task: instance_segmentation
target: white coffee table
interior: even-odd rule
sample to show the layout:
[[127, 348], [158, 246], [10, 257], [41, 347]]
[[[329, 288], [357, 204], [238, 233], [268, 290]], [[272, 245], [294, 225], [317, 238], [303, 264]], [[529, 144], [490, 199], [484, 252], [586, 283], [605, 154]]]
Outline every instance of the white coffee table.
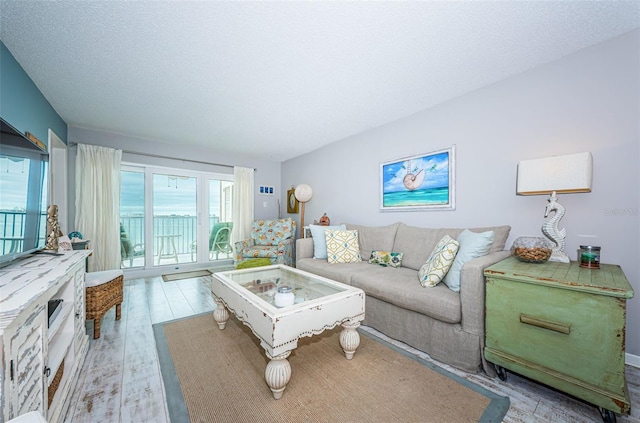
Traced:
[[[224, 329], [229, 317], [229, 310], [257, 336], [270, 361], [265, 368], [265, 379], [275, 399], [280, 399], [291, 377], [291, 367], [287, 358], [296, 347], [299, 338], [319, 334], [338, 325], [342, 325], [343, 329], [340, 335], [340, 344], [348, 360], [352, 358], [361, 341], [357, 329], [364, 318], [365, 308], [365, 295], [362, 290], [284, 265], [274, 265], [263, 267], [216, 273], [212, 275], [211, 291], [217, 306], [212, 314], [220, 329]], [[274, 300], [278, 287], [290, 286], [295, 296], [295, 304], [277, 308]], [[279, 295], [278, 302], [283, 298]]]

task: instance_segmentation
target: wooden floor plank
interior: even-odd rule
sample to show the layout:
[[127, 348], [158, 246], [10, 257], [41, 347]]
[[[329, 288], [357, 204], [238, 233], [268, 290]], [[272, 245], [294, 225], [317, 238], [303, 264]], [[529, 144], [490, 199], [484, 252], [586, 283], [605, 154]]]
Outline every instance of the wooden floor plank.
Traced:
[[[118, 423], [139, 422], [170, 423], [151, 324], [212, 310], [214, 305], [210, 292], [210, 278], [204, 277], [168, 282], [164, 282], [158, 277], [144, 279], [126, 280], [121, 320], [116, 322], [113, 308], [102, 320], [102, 337], [97, 340], [91, 339], [89, 352], [80, 374], [65, 421], [69, 423], [100, 422]], [[522, 377], [509, 373], [507, 381], [489, 378], [481, 374], [470, 374], [436, 362], [440, 366], [470, 381], [511, 399], [511, 406], [504, 420], [505, 423], [534, 423], [593, 422], [598, 423], [602, 421], [595, 407]], [[626, 370], [628, 385], [632, 400], [632, 414], [628, 416], [618, 416], [618, 423], [640, 423], [640, 369], [627, 365]], [[363, 328], [427, 360], [431, 360], [427, 355], [403, 344], [390, 339], [370, 328]], [[87, 329], [90, 334], [92, 323], [87, 322]]]

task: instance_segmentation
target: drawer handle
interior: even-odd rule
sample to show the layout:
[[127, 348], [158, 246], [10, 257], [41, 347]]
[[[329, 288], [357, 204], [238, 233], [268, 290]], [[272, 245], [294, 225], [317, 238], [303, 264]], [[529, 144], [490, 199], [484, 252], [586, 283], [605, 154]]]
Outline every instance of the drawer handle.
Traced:
[[571, 325], [570, 324], [554, 322], [531, 316], [524, 314], [520, 314], [520, 322], [526, 324], [561, 333], [566, 334], [570, 334]]

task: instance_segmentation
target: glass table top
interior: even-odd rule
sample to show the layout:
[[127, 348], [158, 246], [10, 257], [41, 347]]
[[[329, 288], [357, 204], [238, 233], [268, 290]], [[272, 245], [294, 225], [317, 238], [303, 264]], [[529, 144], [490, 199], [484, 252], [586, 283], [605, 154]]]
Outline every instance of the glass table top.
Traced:
[[294, 304], [298, 304], [342, 292], [350, 288], [337, 283], [333, 283], [309, 273], [299, 271], [285, 266], [271, 267], [257, 268], [250, 271], [240, 271], [222, 272], [223, 275], [273, 306], [280, 307]]

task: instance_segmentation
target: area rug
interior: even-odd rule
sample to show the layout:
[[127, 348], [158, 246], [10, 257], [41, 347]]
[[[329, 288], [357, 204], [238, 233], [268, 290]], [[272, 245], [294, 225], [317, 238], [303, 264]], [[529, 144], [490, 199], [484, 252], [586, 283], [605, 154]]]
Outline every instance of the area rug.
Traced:
[[162, 277], [164, 282], [176, 281], [177, 280], [187, 279], [205, 276], [210, 276], [211, 272], [208, 270], [200, 270], [196, 271], [177, 273], [162, 275]]
[[268, 360], [258, 340], [247, 327], [232, 316], [224, 330], [218, 329], [210, 312], [203, 314], [153, 325], [170, 416], [172, 423], [189, 422], [454, 422], [501, 422], [509, 407], [509, 399], [493, 393], [390, 344], [361, 332], [361, 343], [352, 360], [346, 360], [339, 344], [339, 328], [302, 340], [288, 358], [292, 368], [292, 377], [281, 399], [275, 400], [264, 379], [264, 371]]

